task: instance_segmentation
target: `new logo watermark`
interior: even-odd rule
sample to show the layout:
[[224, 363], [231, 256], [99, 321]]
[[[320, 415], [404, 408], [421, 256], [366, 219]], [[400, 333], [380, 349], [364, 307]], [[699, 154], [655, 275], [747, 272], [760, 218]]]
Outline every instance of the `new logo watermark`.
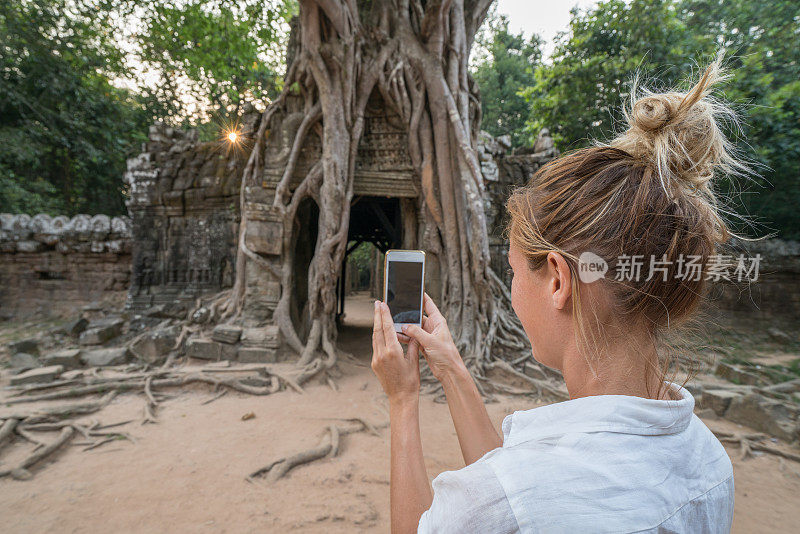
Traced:
[[591, 283], [605, 277], [605, 274], [608, 270], [608, 264], [603, 258], [592, 252], [587, 251], [580, 254], [578, 264], [578, 272], [580, 280], [585, 283]]

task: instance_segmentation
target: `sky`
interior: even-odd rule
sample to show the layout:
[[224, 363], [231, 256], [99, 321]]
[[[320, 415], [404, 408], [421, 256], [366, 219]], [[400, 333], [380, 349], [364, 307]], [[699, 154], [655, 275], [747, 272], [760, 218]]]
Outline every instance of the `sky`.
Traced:
[[553, 39], [558, 32], [568, 28], [570, 17], [570, 10], [577, 5], [583, 10], [598, 3], [593, 0], [497, 0], [497, 13], [508, 15], [510, 29], [516, 33], [522, 31], [527, 38], [533, 33], [540, 35], [545, 41], [543, 48], [544, 56], [549, 57], [553, 49]]

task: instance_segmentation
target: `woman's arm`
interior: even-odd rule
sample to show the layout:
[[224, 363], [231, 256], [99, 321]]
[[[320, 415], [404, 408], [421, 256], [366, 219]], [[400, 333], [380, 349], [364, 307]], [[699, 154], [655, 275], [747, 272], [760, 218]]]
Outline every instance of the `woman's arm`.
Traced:
[[375, 301], [372, 367], [389, 399], [391, 432], [390, 489], [391, 522], [393, 534], [417, 533], [420, 517], [430, 507], [433, 497], [424, 464], [419, 424], [419, 366], [418, 343], [411, 342], [405, 355], [398, 340], [387, 304]]
[[480, 458], [489, 451], [502, 446], [502, 440], [491, 421], [482, 398], [472, 377], [464, 365], [459, 369], [455, 369], [440, 378], [446, 397], [465, 463], [469, 465]]
[[414, 399], [390, 401], [391, 449], [390, 503], [391, 511], [391, 530], [393, 534], [408, 533], [416, 533], [421, 515], [431, 506], [433, 496], [424, 464], [419, 422], [418, 397]]
[[470, 465], [489, 451], [502, 445], [502, 440], [492, 424], [476, 385], [468, 371], [453, 341], [445, 319], [431, 298], [425, 293], [424, 300], [424, 310], [427, 315], [424, 319], [423, 328], [412, 325], [404, 328], [404, 334], [419, 344], [434, 375], [441, 383], [445, 392], [453, 421], [466, 465]]

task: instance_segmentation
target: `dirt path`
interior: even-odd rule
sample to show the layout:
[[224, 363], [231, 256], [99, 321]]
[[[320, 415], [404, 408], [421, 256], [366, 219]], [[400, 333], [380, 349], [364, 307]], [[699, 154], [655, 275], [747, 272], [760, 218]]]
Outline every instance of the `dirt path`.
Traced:
[[[162, 404], [158, 424], [141, 426], [137, 422], [123, 427], [138, 439], [136, 444], [120, 440], [86, 452], [71, 446], [54, 463], [36, 468], [34, 478], [28, 481], [0, 480], [0, 507], [4, 532], [232, 532], [389, 532], [389, 432], [383, 429], [379, 438], [365, 433], [345, 436], [340, 456], [298, 468], [273, 485], [247, 483], [244, 476], [279, 456], [315, 445], [329, 418], [361, 416], [376, 422], [385, 421], [385, 398], [368, 365], [370, 356], [369, 329], [362, 326], [369, 314], [348, 309], [350, 326], [343, 330], [343, 343], [361, 359], [361, 366], [343, 362], [339, 393], [316, 381], [308, 384], [304, 396], [289, 390], [261, 398], [231, 392], [212, 403], [200, 404], [213, 396], [210, 388], [197, 386]], [[739, 462], [737, 449], [728, 449], [733, 458], [736, 480], [735, 532], [795, 532], [800, 520], [800, 465], [766, 455]], [[427, 467], [431, 480], [441, 471], [464, 466], [447, 407], [424, 397], [421, 401], [421, 427]], [[141, 417], [144, 396], [124, 393], [95, 417], [106, 423]], [[505, 397], [487, 407], [497, 428], [507, 413], [536, 406], [537, 402], [521, 397]], [[18, 441], [2, 459], [9, 464], [33, 447]], [[710, 427], [736, 430], [736, 425], [723, 421], [708, 421]], [[257, 417], [243, 422], [240, 416], [252, 411]]]

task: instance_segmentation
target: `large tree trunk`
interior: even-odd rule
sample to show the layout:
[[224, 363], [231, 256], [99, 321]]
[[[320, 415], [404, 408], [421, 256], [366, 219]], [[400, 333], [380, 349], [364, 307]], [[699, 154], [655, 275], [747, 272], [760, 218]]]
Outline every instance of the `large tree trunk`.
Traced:
[[[375, 88], [407, 125], [409, 152], [423, 195], [425, 235], [422, 247], [439, 255], [443, 292], [441, 305], [459, 350], [473, 373], [481, 375], [496, 343], [514, 350], [523, 349], [524, 335], [510, 310], [509, 293], [490, 269], [488, 240], [483, 204], [484, 186], [475, 149], [480, 120], [479, 94], [468, 73], [468, 58], [473, 38], [492, 0], [370, 0], [300, 0], [299, 31], [283, 94], [265, 110], [242, 184], [242, 215], [240, 246], [233, 302], [241, 310], [245, 282], [245, 262], [254, 261], [280, 278], [283, 290], [274, 317], [289, 345], [301, 354], [299, 362], [311, 374], [336, 363], [335, 337], [336, 287], [346, 249], [356, 152], [362, 134], [366, 102]], [[273, 207], [284, 221], [283, 252], [280, 272], [245, 246], [247, 183], [257, 181], [263, 167], [262, 154], [271, 116], [284, 105], [287, 92], [300, 90], [305, 99], [305, 117], [297, 132], [285, 172], [277, 188]], [[293, 224], [301, 200], [311, 196], [319, 206], [319, 227], [314, 256], [308, 273], [310, 332], [302, 342], [290, 318], [292, 276]], [[288, 188], [301, 147], [309, 131], [321, 127], [322, 157], [293, 191]]]

